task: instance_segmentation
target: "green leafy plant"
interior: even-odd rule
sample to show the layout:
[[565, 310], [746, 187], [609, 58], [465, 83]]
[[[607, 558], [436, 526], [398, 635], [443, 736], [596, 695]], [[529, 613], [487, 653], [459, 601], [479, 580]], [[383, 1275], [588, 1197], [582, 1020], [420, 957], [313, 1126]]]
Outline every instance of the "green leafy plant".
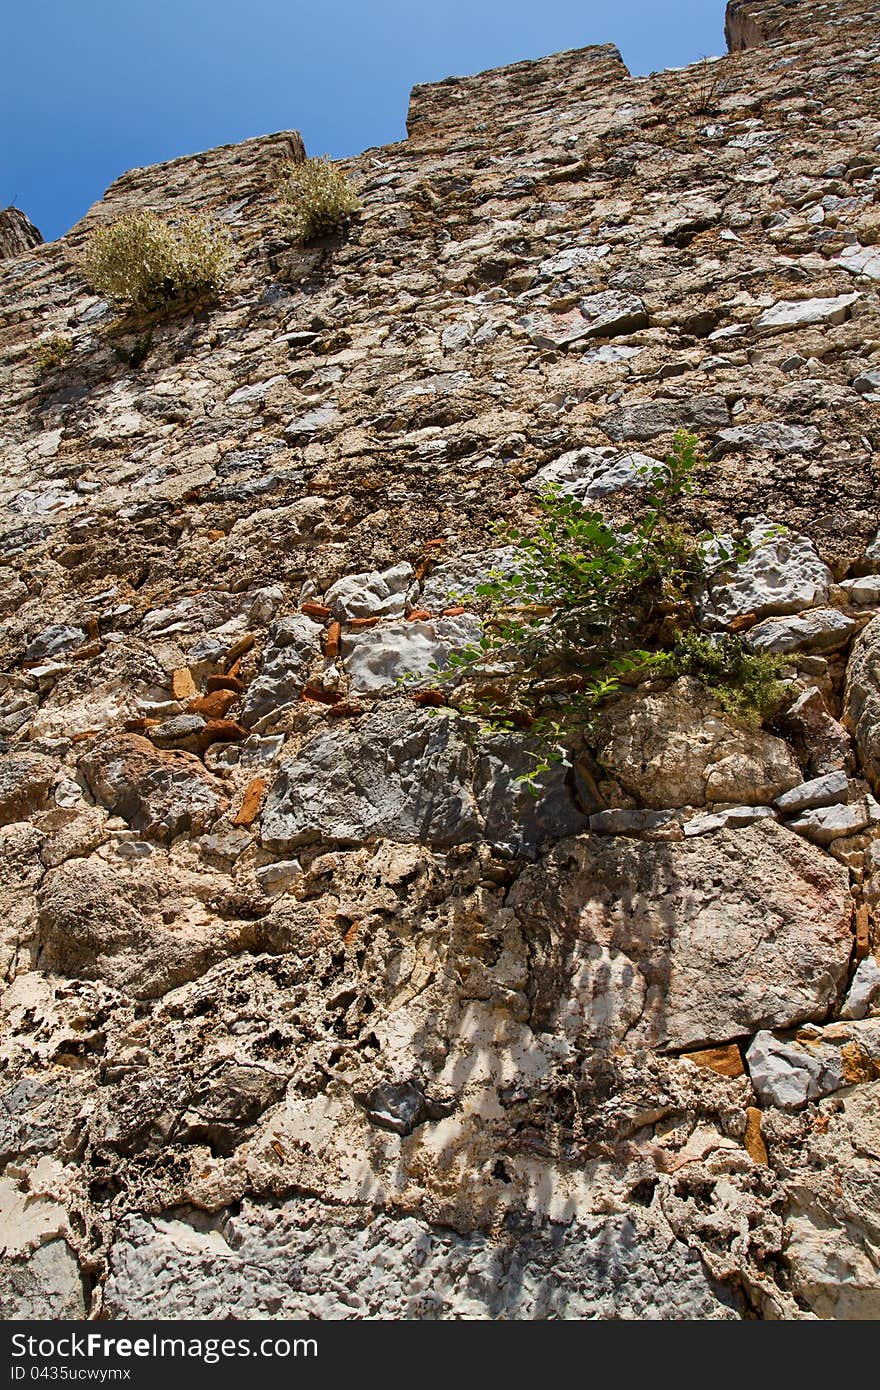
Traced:
[[[651, 674], [670, 676], [687, 670], [714, 690], [725, 690], [725, 707], [736, 713], [769, 710], [775, 696], [776, 659], [752, 656], [735, 640], [716, 649], [711, 638], [688, 637], [695, 624], [693, 593], [704, 569], [704, 558], [710, 542], [715, 561], [740, 557], [743, 547], [733, 549], [717, 537], [694, 534], [672, 518], [676, 504], [697, 489], [696, 473], [702, 461], [696, 436], [679, 430], [665, 464], [645, 471], [644, 506], [640, 519], [614, 526], [600, 513], [550, 488], [538, 496], [538, 523], [527, 531], [503, 526], [499, 534], [516, 552], [511, 574], [494, 573], [474, 593], [484, 612], [482, 639], [451, 654], [444, 668], [432, 668], [438, 683], [452, 684], [448, 703], [464, 713], [477, 715], [490, 730], [527, 730], [544, 750], [552, 750], [589, 730], [601, 705], [626, 684], [637, 684]], [[542, 752], [536, 772], [547, 766]]]
[[665, 662], [659, 669], [672, 675], [690, 675], [699, 680], [728, 712], [755, 727], [778, 712], [784, 700], [785, 688], [778, 678], [786, 663], [784, 656], [768, 653], [755, 653], [748, 648], [740, 637], [730, 634], [703, 634], [692, 630], [681, 633]]
[[88, 281], [97, 290], [132, 310], [146, 312], [166, 311], [173, 306], [215, 296], [224, 286], [232, 269], [235, 257], [230, 232], [199, 217], [187, 217], [172, 223], [150, 211], [129, 214], [91, 233], [82, 265]]
[[278, 189], [279, 199], [291, 224], [295, 239], [301, 243], [336, 234], [346, 229], [352, 220], [361, 210], [360, 200], [347, 182], [344, 172], [327, 156], [307, 159], [297, 164], [289, 164], [284, 167]]
[[64, 366], [73, 351], [73, 339], [67, 335], [58, 334], [40, 342], [36, 345], [34, 352], [34, 359], [39, 372], [45, 375]]

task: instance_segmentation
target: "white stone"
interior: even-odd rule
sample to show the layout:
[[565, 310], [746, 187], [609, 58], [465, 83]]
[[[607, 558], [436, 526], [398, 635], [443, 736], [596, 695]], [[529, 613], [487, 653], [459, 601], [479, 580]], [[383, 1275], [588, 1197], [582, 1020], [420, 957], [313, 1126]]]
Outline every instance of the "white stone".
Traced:
[[406, 596], [414, 578], [413, 567], [407, 563], [403, 562], [381, 573], [374, 571], [346, 576], [332, 585], [325, 595], [325, 602], [339, 619], [348, 619], [371, 617], [398, 617], [404, 614], [406, 603]]
[[880, 998], [880, 967], [873, 956], [868, 956], [858, 964], [844, 1004], [840, 1012], [840, 1019], [855, 1020], [864, 1018], [870, 1006]]
[[562, 494], [583, 501], [599, 498], [626, 488], [642, 488], [663, 473], [664, 465], [650, 456], [637, 452], [624, 452], [611, 448], [586, 448], [569, 452], [539, 470], [529, 484], [530, 489], [555, 485]]
[[450, 654], [479, 640], [483, 628], [478, 619], [467, 614], [433, 621], [405, 621], [353, 632], [343, 637], [342, 652], [346, 670], [351, 677], [352, 694], [375, 693], [395, 688], [402, 679], [410, 675], [417, 681], [430, 680], [434, 674], [433, 668], [443, 670], [447, 667]]
[[782, 654], [797, 651], [833, 651], [845, 645], [859, 628], [856, 620], [836, 609], [824, 608], [812, 608], [801, 614], [767, 619], [757, 624], [745, 634], [746, 645], [756, 651]]
[[864, 247], [858, 244], [847, 248], [836, 258], [836, 263], [853, 274], [865, 276], [874, 280], [880, 280], [880, 247], [874, 246]]
[[860, 298], [858, 292], [835, 297], [806, 299], [795, 301], [780, 301], [766, 310], [758, 319], [754, 327], [759, 333], [770, 334], [799, 328], [825, 324], [834, 325], [844, 322], [853, 306]]
[[[819, 558], [810, 540], [764, 518], [752, 517], [742, 523], [752, 552], [741, 562], [720, 560], [719, 568], [708, 580], [708, 594], [704, 606], [705, 615], [723, 627], [742, 615], [755, 614], [760, 618], [778, 614], [796, 613], [821, 604], [827, 600], [832, 578], [830, 570]], [[713, 548], [707, 548], [706, 562], [710, 567], [718, 550], [717, 542]], [[720, 541], [732, 553], [734, 544], [731, 537], [720, 537]]]
[[774, 803], [779, 812], [784, 815], [792, 815], [804, 810], [848, 802], [849, 795], [849, 781], [845, 772], [841, 770], [802, 783], [781, 795]]
[[839, 1051], [835, 1048], [819, 1045], [813, 1048], [777, 1039], [772, 1032], [761, 1030], [755, 1037], [745, 1055], [753, 1086], [762, 1104], [789, 1111], [800, 1109], [809, 1101], [834, 1092], [844, 1084], [843, 1067]]

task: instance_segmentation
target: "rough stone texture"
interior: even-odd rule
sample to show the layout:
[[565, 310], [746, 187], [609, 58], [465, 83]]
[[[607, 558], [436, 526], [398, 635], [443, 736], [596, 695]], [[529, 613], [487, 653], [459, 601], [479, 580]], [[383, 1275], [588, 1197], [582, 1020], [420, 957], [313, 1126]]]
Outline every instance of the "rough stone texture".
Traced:
[[12, 205], [0, 211], [0, 261], [26, 252], [42, 243], [43, 239], [40, 232], [21, 210]]
[[748, 518], [743, 526], [751, 551], [745, 559], [718, 570], [709, 580], [705, 608], [707, 617], [720, 626], [728, 626], [732, 621], [747, 615], [763, 618], [778, 614], [796, 613], [822, 604], [828, 596], [831, 574], [807, 537], [789, 533], [783, 528], [761, 519]]
[[[0, 971], [5, 1317], [328, 1316], [846, 1319], [879, 1315], [878, 1010], [868, 963], [880, 949], [880, 821], [860, 779], [878, 775], [875, 624], [852, 640], [875, 598], [878, 545], [878, 54], [875, 0], [749, 0], [729, 7], [730, 57], [632, 78], [613, 47], [588, 48], [415, 89], [405, 140], [345, 161], [364, 210], [345, 237], [297, 248], [278, 217], [276, 167], [305, 153], [298, 134], [283, 132], [126, 174], [68, 235], [5, 259], [0, 298]], [[678, 427], [695, 429], [708, 462], [679, 516], [695, 529], [761, 541], [744, 566], [721, 561], [698, 619], [761, 640], [787, 626], [787, 700], [768, 733], [737, 726], [695, 690], [627, 689], [603, 733], [527, 787], [530, 756], [521, 735], [490, 739], [425, 707], [443, 694], [392, 684], [415, 636], [476, 628], [479, 584], [516, 564], [495, 523], [534, 524], [536, 488], [549, 479], [625, 526], [643, 507], [641, 460], [664, 461]], [[229, 289], [216, 303], [135, 329], [88, 291], [77, 265], [90, 229], [141, 208], [222, 218], [240, 253]], [[844, 1085], [791, 1111], [759, 1097], [738, 1060], [761, 1031], [840, 1070]], [[829, 774], [846, 774], [851, 799], [796, 811], [842, 830], [826, 847], [778, 823], [770, 798]], [[39, 371], [33, 345], [65, 333], [73, 349], [51, 372]], [[379, 653], [381, 687], [357, 682], [372, 653]]]
[[854, 738], [864, 770], [876, 792], [880, 789], [880, 618], [874, 618], [857, 638], [848, 667], [844, 705], [844, 724]]
[[771, 822], [754, 826], [663, 846], [611, 839], [569, 841], [555, 849], [540, 868], [528, 870], [511, 893], [511, 903], [543, 959], [535, 975], [535, 1006], [545, 1025], [570, 1030], [588, 1045], [609, 1047], [657, 1045], [679, 1048], [716, 1043], [769, 1026], [783, 1027], [808, 1018], [820, 1018], [835, 1002], [846, 973], [850, 942], [846, 871]]
[[858, 629], [858, 623], [850, 616], [834, 609], [819, 608], [789, 617], [765, 619], [749, 630], [745, 639], [748, 646], [757, 652], [786, 653], [798, 651], [829, 652], [846, 646]]
[[709, 802], [768, 803], [801, 781], [801, 772], [787, 744], [770, 734], [738, 728], [697, 682], [683, 676], [666, 691], [657, 694], [629, 696], [615, 702], [601, 721], [597, 735], [599, 763], [631, 794], [650, 807], [702, 806]]
[[381, 838], [446, 847], [481, 839], [533, 853], [539, 843], [582, 828], [585, 822], [567, 790], [561, 770], [542, 775], [539, 794], [514, 785], [514, 779], [528, 770], [529, 760], [512, 740], [500, 740], [483, 748], [475, 747], [475, 728], [466, 721], [446, 715], [413, 712], [391, 721], [384, 715], [376, 715], [351, 732], [327, 730], [306, 746], [296, 761], [282, 765], [263, 812], [262, 832], [264, 843], [282, 852], [321, 839], [335, 843], [357, 844]]
[[[107, 1303], [113, 1316], [162, 1318], [475, 1319], [613, 1318], [644, 1319], [736, 1318], [738, 1302], [709, 1277], [691, 1251], [648, 1220], [617, 1216], [578, 1224], [506, 1233], [499, 1241], [480, 1234], [466, 1237], [407, 1218], [364, 1221], [366, 1212], [333, 1221], [313, 1202], [291, 1202], [278, 1209], [250, 1207], [221, 1226], [193, 1215], [192, 1221], [129, 1219], [113, 1251]], [[364, 1271], [354, 1288], [351, 1269]]]
[[346, 672], [350, 678], [352, 691], [357, 694], [394, 690], [403, 679], [410, 677], [423, 683], [436, 679], [435, 671], [447, 669], [449, 654], [478, 641], [482, 631], [480, 623], [472, 616], [464, 615], [459, 618], [451, 617], [434, 622], [416, 621], [389, 624], [353, 633], [344, 639], [341, 647]]
[[81, 760], [82, 771], [95, 798], [113, 813], [122, 817], [146, 838], [166, 843], [182, 833], [197, 834], [215, 820], [226, 804], [219, 786], [207, 773], [199, 759], [186, 751], [159, 751], [148, 739], [132, 734], [118, 736], [99, 744]]
[[838, 1090], [844, 1083], [843, 1067], [839, 1053], [835, 1049], [818, 1047], [810, 1048], [794, 1043], [785, 1043], [766, 1031], [760, 1031], [746, 1052], [746, 1060], [750, 1076], [760, 1101], [785, 1110], [797, 1110], [810, 1101]]

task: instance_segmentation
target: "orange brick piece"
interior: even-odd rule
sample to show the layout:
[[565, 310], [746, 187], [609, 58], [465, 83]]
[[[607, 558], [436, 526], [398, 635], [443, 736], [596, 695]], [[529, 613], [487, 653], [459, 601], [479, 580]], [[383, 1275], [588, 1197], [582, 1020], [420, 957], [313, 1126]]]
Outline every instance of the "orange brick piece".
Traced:
[[221, 690], [234, 691], [238, 693], [243, 692], [245, 688], [244, 684], [238, 677], [231, 675], [209, 675], [206, 681], [206, 688], [209, 693], [214, 691]]
[[223, 718], [238, 698], [237, 692], [221, 689], [190, 700], [187, 705], [187, 712], [200, 714], [206, 718]]
[[700, 1050], [683, 1054], [689, 1061], [699, 1066], [712, 1070], [721, 1075], [729, 1077], [737, 1077], [744, 1074], [744, 1068], [739, 1048], [735, 1045], [730, 1045]]
[[312, 602], [306, 602], [301, 605], [300, 611], [308, 616], [318, 620], [325, 620], [331, 617], [331, 609], [323, 605]]
[[761, 1111], [756, 1107], [746, 1107], [746, 1128], [744, 1138], [744, 1146], [755, 1163], [765, 1166], [769, 1164], [769, 1156], [761, 1130]]
[[267, 781], [263, 778], [255, 778], [250, 783], [245, 792], [239, 809], [233, 821], [233, 825], [249, 827], [257, 817]]
[[179, 668], [174, 670], [172, 674], [171, 685], [172, 694], [174, 698], [180, 700], [192, 698], [197, 694], [196, 686], [189, 668]]
[[855, 935], [856, 957], [860, 960], [865, 959], [869, 953], [870, 945], [870, 917], [868, 905], [863, 903], [857, 907], [855, 918]]
[[340, 643], [341, 629], [341, 624], [333, 621], [327, 630], [325, 645], [325, 652], [326, 656], [329, 660], [333, 660], [338, 656]]
[[407, 621], [417, 621], [429, 619], [432, 617], [430, 610], [420, 609], [414, 609], [416, 610], [411, 610], [407, 616]]

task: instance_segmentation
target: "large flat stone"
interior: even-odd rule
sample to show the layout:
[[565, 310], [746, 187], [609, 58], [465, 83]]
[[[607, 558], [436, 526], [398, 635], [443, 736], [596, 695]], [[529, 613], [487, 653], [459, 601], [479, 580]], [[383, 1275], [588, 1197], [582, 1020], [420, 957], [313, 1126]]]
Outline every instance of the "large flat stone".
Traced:
[[267, 799], [262, 820], [263, 842], [282, 853], [316, 840], [355, 845], [381, 838], [444, 847], [484, 839], [519, 852], [533, 853], [538, 843], [583, 829], [587, 822], [576, 808], [566, 786], [563, 768], [555, 768], [540, 778], [537, 796], [516, 779], [530, 769], [530, 759], [520, 740], [497, 739], [478, 745], [469, 722], [444, 714], [382, 711], [351, 729], [328, 728], [306, 744], [298, 757], [283, 765]]
[[727, 716], [697, 680], [681, 678], [665, 691], [626, 695], [609, 706], [597, 727], [597, 754], [599, 762], [624, 788], [646, 806], [657, 809], [723, 802], [764, 805], [803, 780], [798, 764], [784, 741], [763, 731], [744, 728]]
[[535, 950], [533, 1028], [560, 1030], [583, 1046], [632, 1049], [642, 1046], [679, 1048], [716, 1045], [765, 1028], [782, 1028], [827, 1014], [845, 980], [851, 947], [851, 906], [847, 871], [829, 856], [767, 819], [743, 830], [727, 830], [677, 843], [645, 843], [623, 838], [582, 837], [559, 844], [541, 864], [527, 870], [513, 887], [509, 901]]
[[739, 1316], [735, 1299], [708, 1277], [698, 1256], [645, 1215], [635, 1219], [617, 1214], [579, 1221], [568, 1227], [550, 1224], [487, 1235], [479, 1231], [463, 1236], [416, 1218], [334, 1208], [307, 1199], [278, 1204], [245, 1204], [241, 1213], [181, 1220], [128, 1216], [113, 1248], [106, 1298], [109, 1314], [116, 1319], [149, 1318], [448, 1319], [731, 1319]]

